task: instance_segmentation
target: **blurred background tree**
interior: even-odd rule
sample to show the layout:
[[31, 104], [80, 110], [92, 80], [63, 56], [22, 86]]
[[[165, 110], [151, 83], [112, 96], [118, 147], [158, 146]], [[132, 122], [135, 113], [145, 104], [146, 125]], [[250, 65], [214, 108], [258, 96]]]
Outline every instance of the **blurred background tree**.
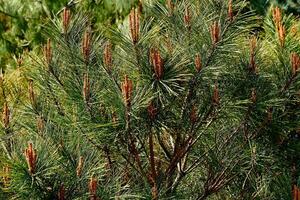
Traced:
[[0, 68], [3, 70], [10, 68], [14, 69], [17, 65], [16, 60], [25, 50], [32, 50], [34, 49], [44, 42], [41, 32], [43, 25], [53, 18], [53, 16], [60, 13], [62, 8], [65, 6], [72, 8], [77, 4], [84, 12], [89, 13], [92, 18], [94, 19], [93, 22], [96, 27], [102, 24], [115, 24], [126, 16], [129, 12], [131, 7], [139, 1], [135, 0], [103, 0], [83, 1], [73, 0], [69, 1], [65, 0], [42, 0], [38, 1], [32, 0], [9, 0], [11, 1], [4, 0], [0, 0]]
[[27, 0], [22, 1], [16, 0], [7, 1], [5, 0], [0, 0], [0, 55], [0, 63], [2, 70], [9, 66], [16, 66], [13, 61], [12, 57], [17, 57], [21, 55], [25, 49], [31, 50], [42, 42], [41, 29], [43, 23], [45, 23], [47, 18], [51, 16], [51, 12], [52, 13], [60, 9], [66, 2], [66, 0], [56, 1], [45, 0], [41, 1]]
[[299, 15], [300, 11], [300, 1], [298, 0], [249, 0], [250, 2], [251, 8], [255, 10], [258, 14], [263, 15], [265, 15], [269, 7], [273, 4], [279, 6], [288, 13], [292, 13], [296, 15]]

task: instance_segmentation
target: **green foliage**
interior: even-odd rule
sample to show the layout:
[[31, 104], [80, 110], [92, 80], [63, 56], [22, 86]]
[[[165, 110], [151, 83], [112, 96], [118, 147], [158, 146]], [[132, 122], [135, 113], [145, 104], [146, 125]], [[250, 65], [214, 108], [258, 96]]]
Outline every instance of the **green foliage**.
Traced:
[[124, 18], [129, 12], [133, 5], [137, 5], [138, 0], [130, 0], [126, 1], [120, 0], [100, 0], [96, 1], [92, 1], [90, 2], [86, 1], [81, 3], [82, 8], [90, 13], [92, 13], [92, 17], [95, 19], [91, 20], [96, 24], [101, 25], [103, 25], [103, 22], [106, 22], [106, 24], [114, 25], [118, 22], [122, 22]]
[[281, 0], [277, 0], [277, 2], [280, 6], [281, 4], [285, 10], [290, 13], [298, 14], [300, 13], [300, 9], [299, 8], [300, 4], [299, 0], [291, 0], [285, 1]]
[[272, 1], [273, 0], [250, 0], [250, 1], [252, 8], [255, 8], [253, 9], [257, 11], [256, 12], [262, 15], [265, 14], [266, 11], [269, 7]]
[[251, 6], [255, 11], [261, 15], [266, 15], [266, 14], [268, 10], [271, 5], [278, 5], [288, 13], [292, 13], [296, 15], [298, 15], [300, 12], [300, 4], [299, 0], [260, 0], [249, 0], [251, 4]]
[[91, 14], [94, 19], [95, 25], [96, 26], [104, 23], [113, 25], [124, 18], [128, 13], [132, 5], [134, 5], [138, 2], [134, 0], [130, 1], [120, 1], [122, 0], [114, 1], [109, 0], [99, 1], [72, 1], [68, 2], [67, 0], [45, 0], [41, 1], [27, 0], [22, 1], [16, 0], [6, 1], [8, 0], [0, 0], [0, 63], [1, 69], [12, 68], [16, 68], [17, 64], [13, 61], [12, 57], [21, 57], [24, 51], [31, 51], [45, 41], [42, 35], [42, 31], [44, 24], [48, 23], [51, 18], [58, 13], [60, 13], [65, 5], [72, 8], [75, 6], [81, 7], [82, 11]]
[[39, 1], [27, 0], [21, 2], [17, 0], [8, 1], [2, 0], [0, 2], [0, 15], [1, 21], [0, 32], [1, 34], [0, 41], [1, 57], [0, 64], [2, 69], [5, 69], [7, 64], [13, 65], [17, 65], [10, 61], [13, 56], [19, 57], [25, 49], [29, 50], [41, 43], [43, 40], [41, 34], [41, 30], [43, 23], [45, 23], [47, 17], [50, 17], [52, 12], [56, 12], [63, 6], [66, 1]]
[[[6, 74], [0, 78], [3, 105], [2, 124], [0, 133], [1, 149], [1, 193], [9, 199], [95, 199], [156, 199], [291, 199], [292, 185], [297, 185], [300, 164], [299, 121], [299, 98], [300, 38], [298, 33], [299, 21], [291, 15], [277, 14], [275, 18], [271, 9], [266, 12], [266, 18], [261, 22], [264, 31], [257, 33], [259, 17], [251, 11], [245, 11], [248, 5], [245, 1], [233, 1], [232, 13], [228, 1], [205, 0], [199, 1], [172, 1], [175, 5], [149, 0], [138, 6], [130, 15], [115, 26], [111, 26], [111, 10], [126, 14], [131, 7], [111, 5], [107, 1], [84, 4], [82, 10], [71, 9], [71, 21], [62, 21], [60, 13], [46, 24], [42, 32], [46, 42], [42, 51], [28, 52], [25, 66], [17, 68], [28, 85], [28, 92], [15, 84], [12, 78]], [[96, 13], [103, 8], [110, 10], [102, 15], [88, 16], [85, 11], [91, 9]], [[110, 22], [103, 22], [104, 18], [110, 18]], [[64, 9], [63, 14], [69, 13]]]

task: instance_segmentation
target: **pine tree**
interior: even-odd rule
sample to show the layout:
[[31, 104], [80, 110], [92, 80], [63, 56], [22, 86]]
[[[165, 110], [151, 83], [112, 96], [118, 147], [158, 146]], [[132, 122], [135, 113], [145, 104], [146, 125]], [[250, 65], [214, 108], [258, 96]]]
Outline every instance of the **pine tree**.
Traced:
[[[97, 32], [86, 14], [73, 12], [65, 8], [62, 13], [45, 28], [47, 43], [43, 45], [41, 54], [32, 54], [32, 63], [24, 76], [28, 81], [28, 100], [16, 110], [8, 101], [3, 106], [1, 140], [3, 148], [2, 158], [3, 172], [1, 185], [7, 198], [22, 199], [154, 199], [286, 199], [297, 198], [299, 191], [297, 184], [299, 161], [299, 83], [300, 51], [297, 19], [283, 14], [279, 8], [271, 8], [264, 24], [264, 33], [256, 34], [258, 17], [252, 12], [244, 12], [247, 2], [236, 0], [167, 1], [163, 3], [147, 0], [131, 10], [127, 22], [116, 28], [110, 27]], [[16, 112], [20, 118], [13, 118]]]

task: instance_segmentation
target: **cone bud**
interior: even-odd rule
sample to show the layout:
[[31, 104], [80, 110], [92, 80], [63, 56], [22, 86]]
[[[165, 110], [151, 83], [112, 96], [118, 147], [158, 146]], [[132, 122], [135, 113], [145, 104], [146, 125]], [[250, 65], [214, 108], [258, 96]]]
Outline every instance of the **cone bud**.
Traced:
[[220, 99], [219, 94], [219, 90], [217, 84], [215, 84], [214, 87], [213, 93], [213, 97], [212, 101], [214, 105], [219, 105]]
[[65, 189], [64, 184], [61, 184], [61, 185], [58, 192], [58, 200], [65, 200], [66, 199], [65, 196]]
[[196, 71], [199, 72], [201, 71], [202, 67], [202, 63], [201, 58], [199, 53], [197, 54], [196, 54], [194, 62]]
[[220, 37], [220, 26], [218, 22], [216, 21], [215, 20], [211, 26], [211, 37], [213, 45], [215, 45], [218, 41], [219, 43]]
[[89, 187], [90, 200], [97, 200], [97, 184], [98, 180], [96, 178], [92, 177], [90, 178], [92, 179], [90, 179], [88, 187]]
[[131, 98], [133, 89], [133, 85], [131, 80], [129, 79], [127, 75], [125, 75], [125, 78], [122, 84], [122, 93], [124, 102], [126, 106], [126, 107], [130, 107], [131, 103]]
[[91, 45], [91, 31], [90, 26], [84, 33], [82, 43], [82, 52], [85, 63], [88, 63], [90, 55]]
[[76, 174], [79, 178], [81, 176], [84, 162], [84, 158], [81, 156], [80, 156], [78, 164], [76, 170]]
[[63, 10], [62, 20], [63, 22], [63, 29], [65, 34], [67, 33], [70, 22], [70, 11], [66, 6]]
[[150, 50], [151, 64], [152, 62], [154, 72], [157, 80], [160, 80], [162, 77], [164, 69], [164, 64], [160, 53], [159, 50], [155, 49], [151, 49], [153, 50]]
[[49, 39], [48, 37], [46, 45], [44, 47], [44, 54], [46, 62], [48, 65], [51, 63], [52, 57], [52, 50], [50, 37]]
[[35, 173], [37, 157], [36, 151], [33, 147], [33, 144], [31, 143], [29, 143], [28, 148], [25, 149], [25, 156], [30, 174], [34, 174]]
[[28, 87], [29, 95], [29, 99], [32, 105], [34, 106], [36, 104], [36, 100], [34, 91], [33, 86], [33, 80], [29, 80], [29, 89]]
[[293, 76], [297, 74], [296, 73], [299, 71], [300, 63], [300, 58], [297, 53], [293, 52], [291, 55], [291, 60], [292, 70], [292, 74]]
[[185, 7], [184, 20], [185, 25], [190, 31], [191, 27], [191, 15], [189, 6], [187, 6]]
[[139, 38], [139, 34], [140, 28], [139, 29], [140, 24], [140, 20], [139, 17], [140, 19], [139, 12], [135, 10], [137, 9], [135, 9], [133, 8], [130, 13], [129, 16], [129, 22], [131, 38], [134, 45], [135, 44], [138, 42]]
[[107, 42], [105, 45], [103, 55], [103, 60], [106, 67], [109, 72], [111, 71], [112, 63], [112, 46], [110, 42]]

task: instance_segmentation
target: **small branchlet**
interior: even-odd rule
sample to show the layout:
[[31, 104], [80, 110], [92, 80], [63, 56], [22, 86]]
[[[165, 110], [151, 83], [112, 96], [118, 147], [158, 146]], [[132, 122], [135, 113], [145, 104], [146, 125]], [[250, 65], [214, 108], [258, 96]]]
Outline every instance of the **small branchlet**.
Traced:
[[142, 0], [138, 0], [138, 11], [140, 15], [143, 13], [143, 5]]
[[3, 183], [4, 187], [8, 186], [9, 184], [10, 177], [9, 179], [10, 168], [8, 166], [4, 166], [3, 169]]
[[65, 194], [65, 189], [64, 184], [61, 184], [61, 185], [58, 192], [58, 200], [65, 200], [66, 199]]
[[112, 122], [114, 126], [116, 125], [118, 120], [117, 115], [115, 111], [113, 111], [111, 115], [112, 118]]
[[136, 44], [138, 42], [139, 38], [140, 25], [139, 12], [135, 9], [133, 8], [130, 13], [129, 16], [129, 21], [131, 37], [133, 44]]
[[254, 103], [257, 101], [257, 95], [256, 90], [257, 89], [253, 88], [251, 90], [251, 102]]
[[151, 102], [150, 103], [147, 108], [149, 118], [152, 120], [154, 120], [156, 117], [157, 113], [157, 109], [154, 104], [155, 103]]
[[90, 82], [89, 78], [88, 73], [85, 73], [83, 79], [83, 97], [85, 102], [88, 103], [90, 98]]
[[292, 71], [292, 75], [295, 76], [299, 70], [300, 64], [300, 58], [297, 53], [293, 52], [292, 54], [291, 52], [291, 59]]
[[173, 45], [170, 37], [168, 35], [166, 36], [166, 40], [165, 44], [169, 54], [171, 55], [173, 52]]
[[159, 50], [155, 49], [151, 49], [153, 50], [150, 50], [150, 57], [151, 61], [150, 62], [152, 63], [155, 75], [157, 80], [160, 80], [162, 77], [164, 69], [164, 64], [160, 53]]
[[257, 40], [255, 36], [252, 36], [250, 39], [250, 55], [249, 68], [250, 72], [256, 73], [257, 72], [256, 63], [255, 57], [256, 53], [257, 44]]
[[297, 36], [298, 32], [298, 28], [296, 23], [295, 25], [292, 26], [290, 30], [291, 36], [293, 37]]
[[92, 177], [91, 178], [88, 186], [89, 188], [90, 200], [95, 200], [99, 199], [97, 197], [97, 184], [98, 180], [96, 178]]
[[158, 200], [159, 198], [159, 192], [157, 187], [155, 183], [155, 186], [152, 186], [151, 191], [152, 199], [154, 200]]
[[213, 93], [213, 97], [212, 101], [213, 105], [219, 105], [220, 101], [219, 92], [218, 85], [216, 84], [215, 83]]
[[103, 150], [103, 151], [105, 155], [106, 162], [105, 163], [105, 168], [108, 170], [113, 170], [113, 164], [111, 156], [110, 147], [109, 149], [108, 145], [104, 145]]
[[215, 20], [211, 26], [211, 38], [213, 45], [216, 45], [217, 41], [218, 43], [220, 39], [220, 26], [218, 22], [216, 21]]
[[110, 42], [108, 41], [105, 45], [103, 55], [103, 61], [106, 68], [109, 73], [110, 73], [112, 69], [111, 70], [112, 66], [112, 46]]
[[190, 120], [192, 124], [195, 124], [196, 123], [198, 118], [197, 115], [197, 110], [195, 105], [193, 105], [191, 109], [190, 116]]
[[129, 79], [127, 75], [125, 75], [125, 78], [122, 84], [122, 93], [124, 102], [126, 106], [126, 107], [130, 107], [131, 105], [131, 98], [133, 89], [133, 85], [131, 80]]
[[168, 9], [168, 13], [169, 11], [168, 15], [171, 16], [173, 15], [174, 9], [174, 4], [172, 0], [166, 0], [166, 6]]
[[131, 175], [129, 169], [128, 164], [126, 164], [122, 171], [122, 184], [124, 184], [128, 183], [131, 177]]
[[3, 90], [4, 79], [4, 76], [2, 72], [0, 72], [0, 86]]
[[36, 120], [37, 128], [38, 132], [41, 133], [43, 132], [45, 127], [45, 123], [43, 117], [42, 116], [38, 116]]
[[31, 143], [29, 143], [28, 148], [25, 149], [25, 156], [30, 174], [34, 174], [35, 173], [37, 158], [36, 150], [34, 149], [33, 148], [33, 144]]
[[184, 21], [185, 25], [189, 31], [190, 29], [191, 31], [191, 21], [192, 17], [191, 16], [190, 7], [187, 5], [186, 4], [184, 16]]
[[25, 60], [21, 57], [23, 56], [19, 56], [17, 59], [17, 66], [20, 67], [23, 65], [24, 61]]
[[194, 61], [196, 71], [199, 72], [201, 71], [202, 67], [202, 63], [201, 58], [199, 53], [197, 54], [196, 55]]
[[274, 109], [270, 108], [267, 110], [267, 121], [270, 123], [272, 121], [273, 117], [273, 110]]
[[81, 156], [80, 156], [78, 164], [76, 169], [76, 173], [77, 177], [80, 177], [81, 176], [84, 163], [84, 158]]
[[99, 107], [98, 107], [100, 115], [104, 117], [106, 120], [108, 118], [107, 113], [106, 106], [102, 103], [100, 103]]
[[232, 0], [229, 0], [228, 5], [228, 17], [230, 21], [233, 21], [233, 16], [234, 18], [233, 13], [233, 9]]
[[153, 61], [155, 52], [155, 48], [150, 48], [149, 55], [149, 64], [152, 65], [153, 65]]
[[292, 196], [293, 194], [293, 200], [300, 200], [300, 188], [297, 187], [297, 185], [293, 185]]
[[52, 50], [50, 37], [49, 39], [48, 37], [46, 45], [44, 47], [44, 54], [47, 65], [50, 65], [52, 58]]
[[62, 20], [63, 24], [63, 26], [64, 34], [65, 34], [67, 33], [70, 22], [70, 11], [66, 6], [63, 10]]
[[91, 29], [89, 26], [86, 31], [84, 33], [82, 43], [82, 52], [84, 59], [85, 63], [87, 64], [89, 61], [90, 54], [91, 48]]
[[32, 105], [35, 106], [36, 104], [36, 99], [33, 87], [33, 80], [29, 80], [29, 89], [28, 87], [29, 93], [29, 99]]
[[6, 101], [3, 106], [2, 119], [4, 128], [7, 129], [9, 127], [10, 119], [10, 111], [8, 105], [8, 104]]

